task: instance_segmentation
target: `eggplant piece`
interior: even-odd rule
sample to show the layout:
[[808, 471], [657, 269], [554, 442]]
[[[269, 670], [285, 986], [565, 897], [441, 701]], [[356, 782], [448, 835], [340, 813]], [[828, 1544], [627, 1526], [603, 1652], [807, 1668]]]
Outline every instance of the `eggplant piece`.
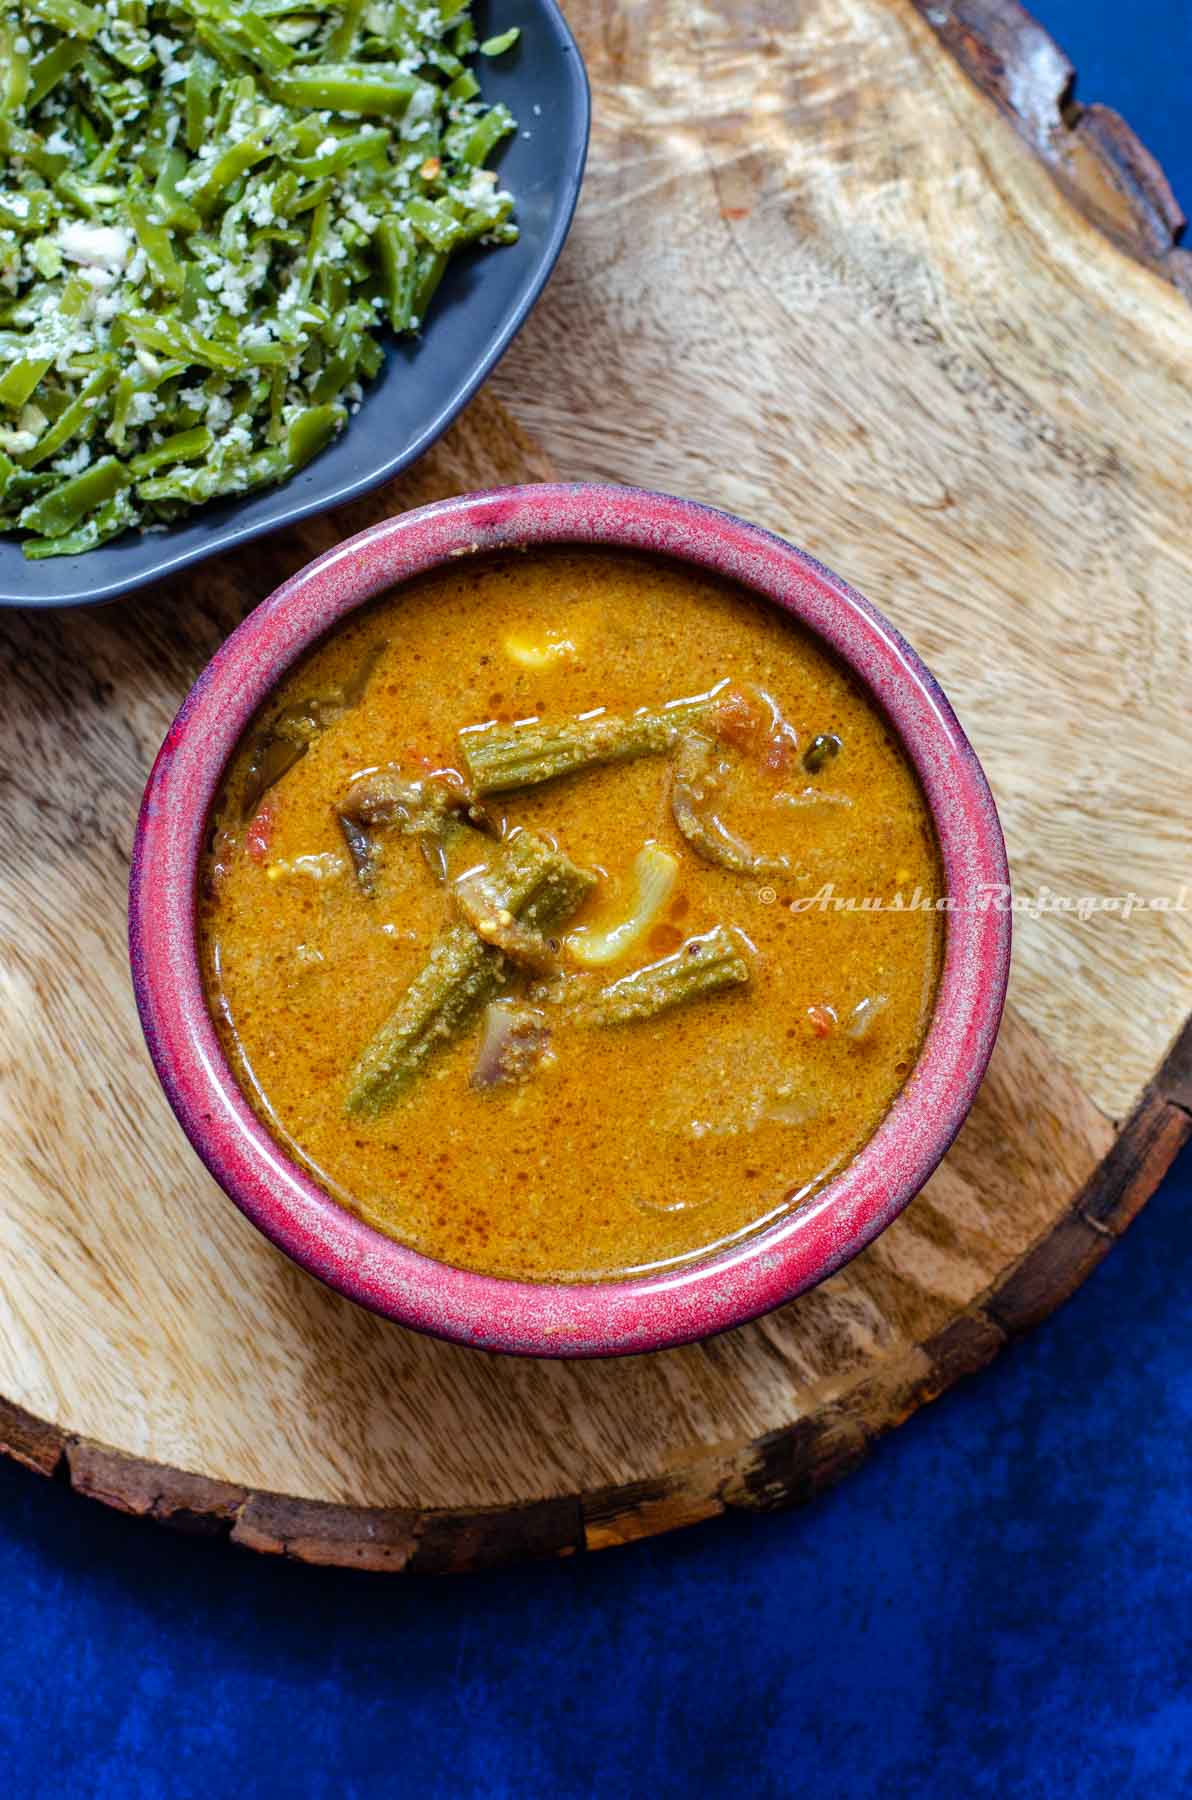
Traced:
[[449, 847], [469, 831], [495, 833], [495, 827], [464, 790], [439, 777], [415, 777], [404, 774], [398, 765], [389, 765], [359, 777], [352, 783], [337, 814], [363, 892], [370, 896], [374, 891], [380, 853], [376, 831], [395, 827], [401, 834], [415, 838], [437, 881], [447, 880]]
[[371, 898], [375, 894], [377, 870], [377, 847], [371, 835], [360, 822], [347, 813], [340, 812], [336, 815], [347, 848], [357, 882], [363, 894]]
[[509, 999], [501, 999], [490, 1003], [485, 1012], [483, 1034], [470, 1080], [471, 1088], [482, 1091], [523, 1082], [538, 1066], [549, 1050], [551, 1034], [543, 1011]]
[[265, 794], [305, 755], [312, 741], [360, 703], [386, 645], [383, 641], [370, 648], [347, 684], [285, 707], [253, 741], [241, 804], [241, 819], [247, 821], [255, 815]]
[[296, 737], [292, 738], [271, 729], [253, 742], [245, 784], [241, 798], [241, 818], [244, 823], [256, 816], [265, 795], [307, 752], [308, 742]]

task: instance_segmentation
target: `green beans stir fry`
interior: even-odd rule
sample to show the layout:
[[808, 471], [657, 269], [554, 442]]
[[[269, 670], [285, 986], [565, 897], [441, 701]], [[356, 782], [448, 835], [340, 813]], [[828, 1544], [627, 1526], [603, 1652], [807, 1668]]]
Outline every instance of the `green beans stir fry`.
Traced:
[[337, 0], [28, 0], [0, 11], [0, 527], [24, 531], [27, 557], [81, 553], [132, 526], [166, 526], [197, 503], [282, 481], [305, 464], [343, 427], [384, 358], [379, 332], [416, 333], [451, 256], [465, 244], [513, 242], [512, 199], [484, 164], [515, 123], [506, 107], [484, 105], [466, 57], [509, 50], [516, 30], [478, 45], [465, 0]]

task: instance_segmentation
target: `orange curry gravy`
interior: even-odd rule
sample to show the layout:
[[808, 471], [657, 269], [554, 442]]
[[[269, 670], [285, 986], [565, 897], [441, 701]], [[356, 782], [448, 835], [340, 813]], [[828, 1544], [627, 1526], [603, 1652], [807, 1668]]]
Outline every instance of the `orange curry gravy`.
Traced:
[[[330, 1194], [378, 1229], [443, 1262], [523, 1279], [618, 1277], [695, 1258], [778, 1217], [838, 1170], [873, 1133], [914, 1064], [928, 1020], [941, 955], [942, 917], [932, 909], [850, 911], [799, 904], [831, 884], [836, 896], [878, 899], [942, 892], [937, 848], [923, 796], [883, 714], [814, 639], [762, 600], [677, 564], [582, 550], [533, 552], [452, 565], [359, 612], [315, 649], [277, 689], [230, 764], [200, 882], [200, 948], [212, 1012], [232, 1064], [257, 1114]], [[459, 731], [487, 723], [563, 722], [600, 707], [617, 716], [717, 689], [728, 697], [717, 807], [737, 838], [790, 866], [763, 878], [712, 865], [689, 844], [671, 815], [672, 759], [663, 753], [583, 771], [487, 802], [499, 828], [549, 834], [573, 862], [599, 874], [596, 890], [567, 925], [557, 974], [510, 971], [505, 991], [532, 994], [549, 1031], [547, 1052], [514, 1080], [479, 1092], [471, 1084], [482, 1019], [470, 1019], [384, 1112], [363, 1120], [345, 1110], [349, 1071], [425, 964], [431, 946], [459, 918], [452, 892], [409, 836], [382, 834], [374, 894], [360, 891], [336, 813], [354, 776], [390, 763], [414, 774], [461, 767]], [[749, 982], [645, 1019], [592, 1029], [583, 1005], [604, 986], [718, 925], [730, 928], [749, 965]], [[573, 966], [564, 940], [577, 923], [606, 923], [630, 910], [635, 856], [651, 842], [675, 858], [673, 887], [661, 911], [615, 963], [590, 971]], [[251, 749], [283, 707], [351, 685], [380, 645], [361, 698], [332, 717], [244, 820]], [[817, 734], [835, 734], [841, 746], [812, 777], [802, 761]]]

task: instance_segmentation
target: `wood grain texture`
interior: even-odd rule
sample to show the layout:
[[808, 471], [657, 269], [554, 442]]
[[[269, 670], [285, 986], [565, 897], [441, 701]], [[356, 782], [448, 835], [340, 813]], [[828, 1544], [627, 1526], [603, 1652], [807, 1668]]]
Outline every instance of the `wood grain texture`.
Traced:
[[1020, 919], [1008, 1021], [976, 1108], [943, 1167], [907, 1213], [856, 1262], [790, 1308], [706, 1345], [607, 1365], [508, 1361], [422, 1340], [361, 1313], [288, 1265], [222, 1198], [191, 1155], [156, 1088], [136, 1025], [124, 958], [124, 895], [132, 818], [152, 756], [186, 687], [242, 612], [314, 553], [373, 518], [446, 492], [551, 474], [641, 481], [730, 506], [790, 535], [857, 582], [908, 632], [943, 678], [994, 780], [1022, 892], [1175, 894], [1192, 873], [1185, 799], [1192, 501], [1184, 471], [1192, 315], [1177, 286], [1162, 185], [1133, 139], [1083, 162], [1063, 70], [1008, 0], [934, 6], [906, 0], [734, 0], [718, 9], [584, 0], [570, 9], [594, 77], [596, 130], [586, 196], [559, 274], [497, 379], [432, 455], [391, 491], [106, 612], [0, 619], [8, 705], [0, 722], [4, 1035], [0, 1047], [0, 1449], [124, 1510], [279, 1555], [381, 1569], [452, 1569], [604, 1546], [726, 1511], [791, 1504], [853, 1467], [872, 1441], [1043, 1316], [1107, 1253], [1192, 1128], [1192, 912]]
[[1177, 245], [1186, 220], [1161, 168], [1117, 113], [1102, 104], [1083, 105], [1074, 100], [1075, 71], [1061, 49], [1016, 0], [914, 0], [919, 12], [984, 93], [993, 98], [1048, 166], [1071, 202], [1118, 246], [1192, 295], [1192, 256]]

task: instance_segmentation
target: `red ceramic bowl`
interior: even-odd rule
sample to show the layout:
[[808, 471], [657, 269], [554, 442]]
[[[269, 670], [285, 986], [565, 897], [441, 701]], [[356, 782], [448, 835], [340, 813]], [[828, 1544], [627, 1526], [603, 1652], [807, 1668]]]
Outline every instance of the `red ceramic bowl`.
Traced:
[[[538, 485], [465, 496], [408, 513], [356, 536], [294, 576], [254, 611], [220, 649], [183, 704], [152, 770], [137, 827], [131, 877], [130, 944], [136, 997], [153, 1062], [182, 1127], [216, 1180], [260, 1230], [304, 1268], [354, 1300], [407, 1326], [485, 1349], [533, 1355], [597, 1356], [658, 1350], [723, 1331], [790, 1300], [840, 1267], [890, 1224], [932, 1174], [967, 1114], [989, 1059], [999, 1024], [1008, 973], [1011, 918], [990, 896], [1005, 894], [1008, 875], [1002, 834], [986, 778], [940, 687], [910, 647], [871, 605], [830, 571], [776, 537], [723, 513], [676, 498], [612, 486]], [[811, 629], [854, 670], [889, 715], [920, 777], [938, 834], [948, 893], [957, 904], [947, 915], [945, 960], [932, 1020], [919, 1063], [875, 1135], [835, 1179], [787, 1218], [723, 1253], [670, 1272], [600, 1284], [538, 1284], [488, 1277], [438, 1263], [382, 1235], [344, 1210], [283, 1153], [250, 1110], [222, 1053], [205, 1004], [196, 949], [195, 884], [206, 819], [227, 762], [255, 710], [291, 664], [344, 615], [386, 590], [451, 558], [532, 544], [616, 546], [664, 555], [722, 575], [773, 601]]]

